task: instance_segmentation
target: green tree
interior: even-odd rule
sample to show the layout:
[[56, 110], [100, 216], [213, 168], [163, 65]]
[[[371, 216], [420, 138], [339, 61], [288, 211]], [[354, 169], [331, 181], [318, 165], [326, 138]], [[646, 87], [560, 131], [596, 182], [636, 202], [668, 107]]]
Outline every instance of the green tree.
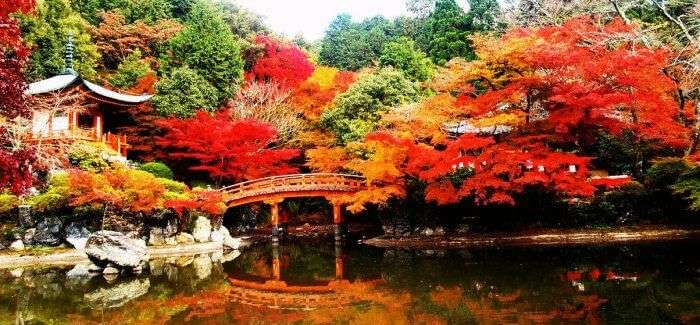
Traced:
[[172, 62], [168, 62], [173, 66], [187, 66], [195, 71], [217, 89], [216, 97], [219, 103], [229, 99], [242, 80], [243, 74], [243, 60], [241, 59], [240, 46], [236, 38], [223, 19], [221, 13], [210, 5], [199, 2], [193, 5], [184, 30], [170, 41], [170, 45], [172, 52]]
[[217, 91], [209, 82], [192, 69], [186, 67], [176, 68], [170, 76], [159, 81], [156, 85], [156, 94], [153, 99], [153, 104], [156, 112], [163, 116], [185, 118], [192, 117], [197, 110], [212, 111], [216, 109], [218, 104]]
[[442, 65], [454, 57], [463, 57], [469, 59], [474, 59], [474, 53], [470, 46], [468, 39], [470, 28], [468, 17], [462, 8], [458, 6], [455, 0], [438, 0], [435, 4], [435, 9], [428, 17], [425, 23], [424, 28], [425, 38], [427, 42], [426, 47], [428, 54], [435, 63]]
[[137, 49], [127, 56], [119, 65], [117, 71], [110, 79], [111, 84], [119, 88], [126, 89], [136, 84], [137, 81], [150, 73], [153, 73], [148, 63], [143, 60], [141, 51]]
[[468, 0], [469, 11], [465, 12], [454, 0], [438, 0], [434, 1], [413, 1], [423, 3], [418, 6], [420, 12], [424, 12], [430, 7], [428, 3], [434, 3], [432, 12], [425, 18], [422, 31], [416, 38], [420, 46], [431, 58], [437, 64], [442, 65], [454, 57], [462, 57], [470, 60], [474, 58], [474, 53], [468, 38], [469, 34], [494, 30], [499, 26], [496, 18], [500, 13], [500, 8], [497, 0]]
[[433, 65], [429, 58], [422, 52], [418, 50], [414, 41], [406, 37], [402, 37], [397, 40], [386, 45], [379, 60], [381, 68], [390, 66], [403, 72], [409, 79], [417, 81], [424, 81], [428, 79], [433, 75], [434, 69]]
[[401, 36], [412, 33], [402, 28], [407, 25], [405, 19], [399, 19], [392, 21], [380, 16], [369, 18], [359, 23], [353, 22], [351, 16], [343, 14], [336, 17], [329, 27], [324, 38], [320, 43], [319, 59], [322, 64], [339, 68], [345, 70], [357, 70], [375, 64], [378, 60], [386, 44]]
[[27, 78], [31, 81], [46, 78], [63, 72], [65, 68], [65, 54], [68, 35], [73, 35], [74, 51], [74, 69], [84, 77], [91, 78], [96, 75], [95, 68], [99, 58], [99, 54], [96, 47], [92, 42], [88, 29], [89, 24], [76, 12], [72, 8], [68, 0], [44, 0], [37, 3], [36, 11], [34, 15], [21, 16], [21, 25], [24, 39], [33, 49], [27, 71]]
[[347, 92], [340, 95], [335, 101], [333, 107], [322, 114], [320, 122], [323, 127], [328, 129], [336, 135], [339, 142], [344, 143], [361, 139], [368, 133], [377, 129], [382, 113], [387, 111], [394, 106], [417, 101], [420, 96], [419, 90], [416, 84], [405, 77], [403, 73], [392, 68], [383, 68], [377, 72], [363, 77], [350, 87]]
[[148, 24], [152, 24], [161, 19], [168, 19], [173, 17], [173, 6], [170, 0], [129, 0], [127, 6], [124, 10], [125, 17], [129, 23], [137, 21], [143, 21]]

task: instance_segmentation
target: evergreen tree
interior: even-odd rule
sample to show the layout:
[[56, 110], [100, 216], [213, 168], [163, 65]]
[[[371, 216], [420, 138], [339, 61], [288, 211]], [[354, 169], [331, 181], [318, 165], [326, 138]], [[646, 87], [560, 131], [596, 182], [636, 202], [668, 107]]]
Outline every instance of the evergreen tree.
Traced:
[[219, 102], [223, 102], [231, 97], [243, 78], [243, 63], [240, 46], [236, 38], [229, 28], [218, 10], [209, 5], [199, 2], [193, 5], [184, 30], [170, 41], [170, 46], [173, 56], [168, 63], [172, 66], [187, 66], [195, 71], [217, 89], [217, 97]]
[[72, 8], [69, 0], [45, 0], [37, 4], [35, 15], [26, 15], [21, 17], [21, 26], [24, 38], [33, 50], [27, 70], [27, 76], [30, 81], [46, 78], [63, 72], [66, 67], [65, 62], [65, 53], [68, 36], [72, 35], [75, 48], [74, 53], [74, 69], [84, 77], [91, 78], [96, 75], [95, 67], [99, 58], [97, 48], [92, 42], [88, 29], [88, 23], [76, 12]]
[[212, 112], [216, 109], [218, 104], [217, 91], [212, 85], [195, 71], [186, 67], [178, 68], [168, 77], [163, 79], [156, 84], [156, 95], [153, 99], [154, 107], [157, 113], [163, 116], [184, 118], [193, 117], [197, 110], [202, 110]]
[[402, 37], [397, 40], [386, 45], [380, 58], [380, 66], [385, 67], [391, 66], [403, 72], [407, 78], [417, 81], [426, 81], [432, 76], [434, 69], [432, 62], [427, 58], [425, 54], [418, 50], [414, 41], [406, 37]]

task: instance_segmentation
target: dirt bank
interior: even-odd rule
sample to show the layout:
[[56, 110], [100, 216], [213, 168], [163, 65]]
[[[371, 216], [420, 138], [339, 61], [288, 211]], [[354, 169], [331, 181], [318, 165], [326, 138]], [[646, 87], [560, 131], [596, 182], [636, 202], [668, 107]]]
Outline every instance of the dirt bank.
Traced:
[[700, 238], [700, 229], [637, 228], [631, 229], [583, 230], [579, 231], [547, 230], [536, 231], [525, 233], [511, 234], [470, 234], [439, 236], [416, 236], [394, 237], [382, 236], [366, 240], [364, 244], [385, 248], [443, 249], [488, 246], [534, 246], [557, 245], [600, 244], [609, 244], [652, 241], [675, 240], [693, 238]]

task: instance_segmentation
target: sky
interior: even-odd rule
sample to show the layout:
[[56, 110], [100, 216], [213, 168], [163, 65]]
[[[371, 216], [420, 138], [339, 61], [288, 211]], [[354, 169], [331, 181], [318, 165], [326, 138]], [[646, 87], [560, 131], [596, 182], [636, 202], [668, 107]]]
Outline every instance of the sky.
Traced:
[[354, 20], [361, 20], [365, 18], [380, 15], [391, 18], [407, 14], [405, 6], [405, 0], [230, 0], [265, 17], [267, 24], [276, 32], [292, 38], [300, 33], [308, 40], [314, 41], [322, 38], [325, 31], [329, 24], [338, 14], [343, 13], [351, 14]]

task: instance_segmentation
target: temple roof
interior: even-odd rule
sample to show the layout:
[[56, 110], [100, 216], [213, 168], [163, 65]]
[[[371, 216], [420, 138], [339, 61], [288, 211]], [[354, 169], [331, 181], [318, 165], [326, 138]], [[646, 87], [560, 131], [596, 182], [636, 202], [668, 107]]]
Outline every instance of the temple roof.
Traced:
[[31, 95], [38, 95], [62, 90], [70, 87], [83, 85], [90, 91], [100, 96], [125, 104], [139, 104], [149, 100], [154, 96], [150, 95], [134, 95], [122, 94], [108, 89], [83, 79], [77, 74], [69, 73], [71, 74], [61, 74], [44, 80], [38, 81], [29, 85], [26, 94]]
[[66, 67], [62, 74], [29, 84], [26, 93], [28, 95], [37, 95], [44, 94], [56, 91], [60, 91], [67, 88], [77, 86], [85, 86], [87, 90], [101, 97], [114, 101], [118, 104], [129, 105], [133, 105], [143, 103], [151, 99], [153, 95], [131, 95], [119, 93], [108, 89], [83, 79], [73, 68], [73, 52], [72, 35], [69, 35], [66, 47]]

